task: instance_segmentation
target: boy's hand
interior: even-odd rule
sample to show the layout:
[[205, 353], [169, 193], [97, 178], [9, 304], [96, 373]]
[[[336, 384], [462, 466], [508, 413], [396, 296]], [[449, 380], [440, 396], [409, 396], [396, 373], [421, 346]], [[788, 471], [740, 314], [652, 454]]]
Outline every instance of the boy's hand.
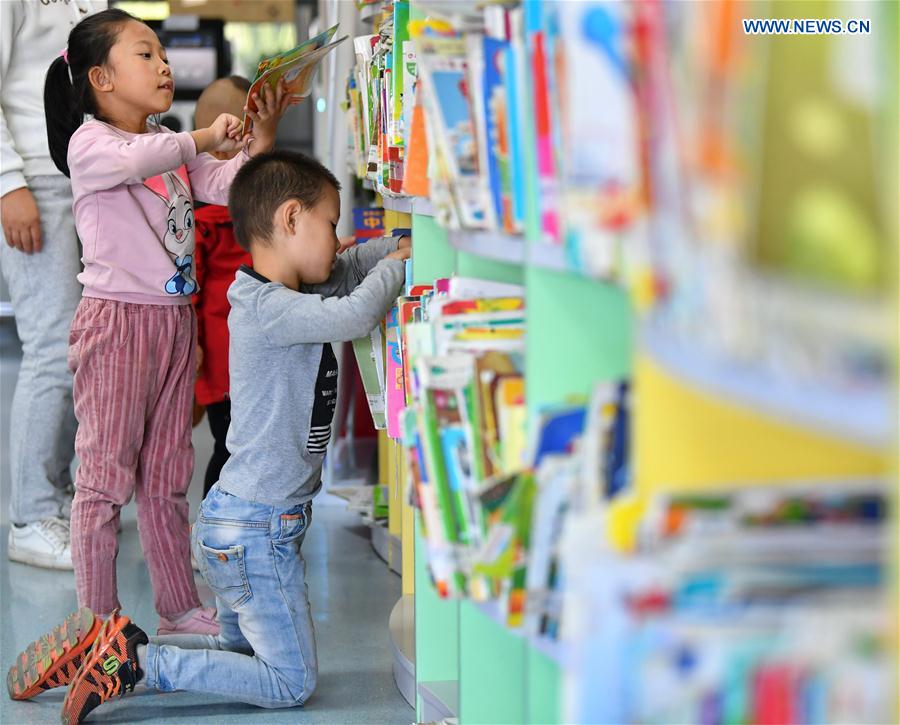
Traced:
[[301, 101], [300, 97], [288, 94], [283, 76], [278, 82], [274, 90], [267, 84], [263, 85], [259, 93], [254, 95], [253, 99], [258, 107], [254, 112], [247, 107], [243, 110], [253, 121], [251, 136], [253, 141], [250, 151], [251, 156], [270, 151], [274, 146], [278, 124], [289, 106], [297, 104]]
[[411, 248], [407, 246], [403, 248], [399, 248], [395, 251], [385, 256], [388, 259], [394, 259], [404, 261], [411, 258], [412, 252]]
[[411, 248], [412, 244], [412, 238], [404, 235], [399, 238], [398, 243], [398, 249], [402, 249]]
[[231, 114], [223, 113], [218, 116], [211, 126], [191, 132], [192, 137], [194, 138], [198, 153], [219, 151], [228, 153], [242, 149], [242, 144], [241, 130], [242, 126], [241, 120]]
[[339, 247], [337, 253], [340, 254], [352, 247], [355, 246], [356, 242], [355, 236], [350, 235], [350, 236], [339, 237]]

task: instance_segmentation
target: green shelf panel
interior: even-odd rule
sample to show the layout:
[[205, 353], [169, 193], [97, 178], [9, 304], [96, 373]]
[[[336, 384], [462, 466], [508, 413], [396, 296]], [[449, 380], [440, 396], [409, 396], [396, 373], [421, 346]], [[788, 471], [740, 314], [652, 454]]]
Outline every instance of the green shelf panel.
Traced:
[[[415, 528], [415, 610], [416, 634], [416, 685], [423, 682], [457, 680], [459, 676], [459, 603], [455, 600], [444, 600], [439, 597], [433, 587], [427, 570], [426, 555], [417, 514]], [[417, 695], [417, 715], [421, 717], [422, 713], [421, 697]]]
[[456, 271], [457, 259], [457, 251], [449, 245], [446, 232], [433, 217], [412, 214], [413, 232], [413, 284], [432, 284], [436, 278], [446, 277]]
[[524, 271], [522, 266], [517, 264], [511, 264], [485, 258], [465, 252], [458, 252], [457, 273], [462, 276], [471, 277], [476, 277], [504, 283], [524, 284]]
[[527, 679], [528, 685], [525, 689], [524, 693], [527, 711], [525, 721], [533, 725], [556, 725], [561, 723], [562, 703], [562, 671], [557, 663], [542, 653], [537, 651], [533, 648], [529, 647], [527, 654]]
[[630, 304], [626, 293], [613, 285], [567, 273], [533, 268], [526, 268], [527, 310], [526, 394], [531, 420], [536, 420], [535, 414], [547, 405], [560, 403], [573, 396], [588, 396], [597, 382], [628, 376], [631, 367], [632, 329], [630, 322]]
[[462, 601], [459, 606], [460, 666], [460, 704], [459, 721], [461, 725], [520, 725], [526, 722], [525, 692], [526, 674], [526, 643], [524, 639], [512, 633], [468, 601]]

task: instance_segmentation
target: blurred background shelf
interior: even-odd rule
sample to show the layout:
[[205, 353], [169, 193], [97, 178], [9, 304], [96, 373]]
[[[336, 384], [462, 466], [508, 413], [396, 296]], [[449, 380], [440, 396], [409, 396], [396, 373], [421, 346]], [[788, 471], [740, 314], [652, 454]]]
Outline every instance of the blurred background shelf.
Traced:
[[378, 556], [388, 564], [393, 572], [400, 574], [400, 561], [401, 539], [396, 535], [389, 532], [386, 522], [373, 522], [371, 525], [372, 535], [371, 542], [374, 550]]
[[867, 447], [876, 448], [890, 445], [893, 428], [890, 387], [885, 386], [854, 390], [825, 389], [802, 381], [782, 379], [758, 367], [740, 365], [705, 354], [698, 348], [685, 346], [656, 325], [648, 325], [642, 330], [641, 343], [647, 355], [671, 374], [713, 396], [719, 396], [759, 412], [814, 431], [854, 442]]

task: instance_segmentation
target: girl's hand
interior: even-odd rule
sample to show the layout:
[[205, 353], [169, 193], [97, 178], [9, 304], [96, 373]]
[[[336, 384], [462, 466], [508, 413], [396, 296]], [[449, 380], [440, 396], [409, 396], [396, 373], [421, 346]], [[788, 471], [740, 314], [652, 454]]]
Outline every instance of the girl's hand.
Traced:
[[252, 96], [258, 109], [254, 111], [245, 106], [244, 111], [253, 121], [250, 155], [252, 156], [269, 151], [274, 147], [278, 124], [289, 106], [299, 103], [302, 99], [287, 92], [285, 80], [281, 77], [274, 91], [267, 83], [263, 85], [259, 93]]
[[204, 129], [199, 129], [191, 133], [196, 145], [198, 153], [219, 151], [228, 153], [240, 150], [242, 146], [241, 130], [242, 126], [242, 121], [232, 114], [223, 113], [218, 116], [211, 126]]
[[210, 151], [232, 152], [240, 149], [242, 145], [242, 138], [241, 134], [242, 124], [241, 120], [232, 114], [224, 113], [219, 115], [208, 129], [213, 132], [213, 139], [214, 147]]
[[338, 254], [340, 254], [356, 244], [355, 236], [349, 236], [339, 237], [339, 243]]

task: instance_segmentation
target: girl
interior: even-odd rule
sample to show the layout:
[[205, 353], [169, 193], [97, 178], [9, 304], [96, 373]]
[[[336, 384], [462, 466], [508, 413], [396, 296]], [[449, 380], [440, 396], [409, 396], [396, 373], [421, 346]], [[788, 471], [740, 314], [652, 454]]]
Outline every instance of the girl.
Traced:
[[[211, 126], [188, 133], [174, 133], [147, 119], [170, 108], [175, 84], [164, 51], [152, 29], [124, 11], [110, 9], [84, 19], [70, 32], [67, 50], [52, 63], [45, 82], [45, 103], [50, 153], [55, 164], [72, 182], [76, 227], [83, 244], [83, 296], [69, 334], [69, 364], [74, 374], [74, 404], [79, 425], [75, 446], [80, 462], [72, 511], [72, 553], [79, 603], [104, 616], [118, 608], [116, 569], [120, 508], [136, 495], [140, 538], [149, 569], [162, 634], [218, 632], [213, 610], [201, 609], [190, 565], [187, 490], [192, 473], [191, 417], [196, 329], [190, 294], [195, 293], [193, 199], [225, 205], [231, 180], [247, 158], [272, 149], [278, 121], [294, 99], [280, 88], [262, 93], [251, 142], [240, 137], [241, 120], [229, 114], [219, 115]], [[206, 152], [237, 150], [244, 151], [225, 163]]]

